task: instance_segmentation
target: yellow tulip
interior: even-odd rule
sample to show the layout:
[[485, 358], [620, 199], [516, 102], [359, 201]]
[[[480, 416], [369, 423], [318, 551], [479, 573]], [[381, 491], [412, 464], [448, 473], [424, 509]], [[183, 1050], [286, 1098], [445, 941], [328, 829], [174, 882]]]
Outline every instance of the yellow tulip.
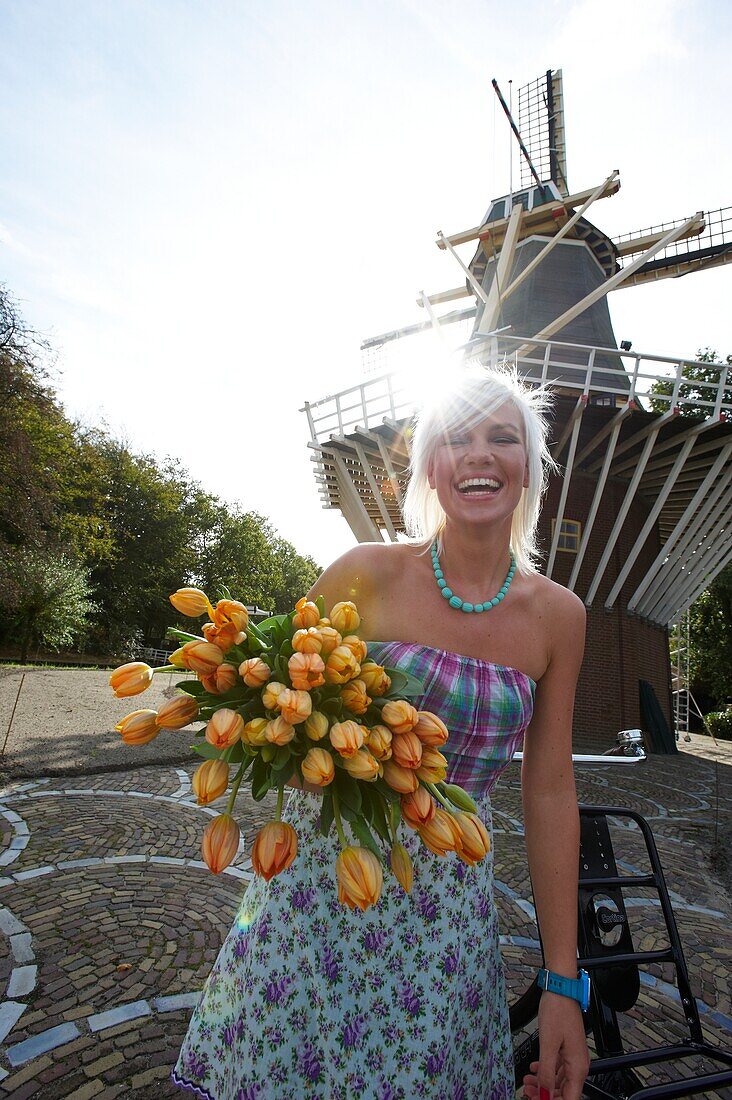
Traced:
[[239, 674], [247, 686], [251, 688], [257, 688], [263, 686], [267, 681], [271, 675], [271, 671], [268, 665], [259, 657], [253, 657], [242, 662], [239, 666]]
[[370, 696], [366, 694], [366, 687], [362, 680], [356, 679], [347, 683], [343, 688], [341, 695], [341, 699], [345, 707], [354, 714], [361, 715], [365, 713], [372, 700]]
[[425, 845], [436, 855], [444, 857], [448, 851], [458, 851], [462, 846], [462, 834], [453, 816], [438, 806], [431, 820], [418, 829], [418, 834]]
[[416, 770], [417, 777], [424, 782], [433, 783], [443, 782], [447, 773], [448, 762], [444, 756], [436, 749], [427, 746], [423, 746], [421, 763]]
[[322, 685], [325, 681], [323, 673], [325, 668], [324, 662], [318, 653], [295, 652], [288, 660], [288, 671], [293, 687], [301, 690], [310, 691]]
[[219, 647], [206, 641], [193, 640], [186, 643], [181, 648], [181, 660], [186, 668], [197, 673], [205, 675], [213, 673], [223, 662], [223, 653]]
[[350, 649], [360, 665], [366, 659], [367, 653], [367, 647], [366, 643], [355, 635], [344, 636], [341, 644]]
[[489, 853], [491, 846], [490, 837], [483, 822], [477, 814], [467, 813], [457, 813], [454, 818], [461, 833], [461, 845], [457, 850], [457, 854], [462, 861], [471, 866], [481, 861]]
[[392, 734], [388, 727], [381, 725], [376, 725], [370, 729], [368, 741], [369, 748], [372, 754], [379, 760], [383, 762], [391, 758], [392, 754]]
[[336, 873], [339, 901], [352, 909], [358, 908], [363, 912], [379, 900], [383, 882], [383, 873], [380, 861], [369, 849], [352, 846], [342, 850], [336, 859]]
[[293, 862], [297, 854], [297, 835], [293, 827], [288, 823], [280, 821], [268, 822], [260, 831], [255, 839], [251, 855], [254, 872], [268, 881], [276, 875], [286, 870]]
[[418, 715], [416, 709], [405, 700], [387, 701], [381, 710], [382, 721], [396, 734], [411, 732], [418, 722]]
[[362, 748], [352, 756], [344, 757], [343, 761], [345, 770], [355, 779], [372, 782], [379, 778], [382, 769], [378, 761], [366, 748]]
[[168, 598], [170, 602], [176, 610], [187, 617], [198, 617], [206, 613], [211, 614], [213, 610], [205, 593], [200, 589], [193, 587], [185, 587], [178, 590]]
[[195, 771], [191, 781], [192, 788], [197, 797], [197, 805], [208, 805], [223, 795], [227, 789], [229, 774], [229, 764], [221, 758], [206, 759]]
[[265, 709], [271, 711], [277, 709], [279, 697], [283, 692], [288, 690], [285, 685], [276, 681], [270, 681], [264, 688], [262, 694], [262, 699]]
[[331, 744], [343, 758], [354, 757], [364, 743], [364, 736], [362, 728], [355, 721], [349, 721], [333, 723], [329, 735]]
[[447, 728], [438, 716], [428, 711], [418, 711], [418, 723], [413, 730], [424, 746], [439, 748], [447, 742], [449, 735]]
[[214, 712], [206, 727], [205, 740], [215, 747], [221, 749], [230, 747], [240, 740], [245, 723], [241, 715], [232, 709], [223, 707]]
[[335, 768], [331, 754], [327, 750], [320, 748], [313, 748], [308, 751], [301, 764], [303, 778], [307, 782], [320, 787], [326, 786], [332, 782], [335, 776]]
[[212, 872], [217, 874], [224, 870], [233, 860], [237, 854], [240, 834], [238, 825], [229, 814], [223, 814], [211, 820], [204, 831], [202, 843], [202, 853], [204, 860]]
[[398, 764], [405, 768], [416, 769], [420, 767], [423, 751], [422, 744], [417, 736], [412, 732], [394, 734], [392, 742], [392, 759]]
[[123, 742], [130, 745], [143, 745], [153, 740], [160, 731], [156, 721], [157, 717], [155, 710], [143, 709], [132, 712], [119, 721], [114, 727], [121, 735]]
[[283, 746], [292, 741], [295, 735], [295, 730], [294, 725], [286, 721], [282, 714], [275, 719], [269, 722], [266, 727], [265, 732], [266, 739], [271, 743], [278, 746]]
[[182, 657], [183, 651], [182, 647], [180, 647], [170, 654], [167, 659], [167, 663], [178, 669], [182, 670], [186, 667]]
[[364, 683], [368, 692], [374, 699], [382, 696], [391, 688], [391, 679], [386, 673], [383, 666], [378, 665], [372, 661], [367, 661], [361, 664], [360, 678]]
[[296, 630], [305, 629], [316, 626], [320, 618], [320, 614], [316, 604], [303, 597], [296, 604], [292, 622], [293, 626]]
[[384, 778], [388, 786], [400, 794], [410, 794], [417, 790], [419, 783], [415, 771], [405, 768], [398, 764], [391, 758], [383, 763]]
[[292, 725], [296, 725], [306, 720], [312, 712], [312, 700], [308, 691], [296, 689], [287, 689], [279, 695], [278, 704], [282, 717]]
[[315, 653], [320, 654], [323, 645], [323, 641], [317, 627], [311, 627], [307, 629], [297, 629], [293, 635], [291, 642], [294, 650], [301, 653]]
[[252, 719], [245, 724], [241, 734], [241, 741], [252, 747], [260, 747], [267, 743], [266, 729], [269, 724], [269, 719], [262, 717], [258, 717]]
[[207, 675], [201, 675], [199, 679], [208, 693], [218, 695], [223, 694], [229, 691], [235, 686], [238, 681], [238, 673], [236, 668], [232, 664], [224, 663], [212, 673]]
[[213, 612], [212, 618], [215, 625], [220, 628], [228, 624], [233, 624], [238, 632], [246, 632], [249, 622], [249, 615], [246, 606], [238, 600], [223, 599], [218, 601]]
[[321, 641], [321, 656], [325, 659], [339, 647], [342, 643], [342, 636], [336, 629], [327, 623], [317, 625], [317, 631]]
[[406, 848], [400, 842], [395, 842], [392, 848], [390, 856], [390, 865], [393, 872], [405, 891], [411, 893], [413, 882], [413, 868], [411, 860]]
[[359, 676], [360, 666], [352, 652], [348, 647], [339, 644], [328, 657], [325, 666], [325, 679], [327, 684], [344, 684]]
[[432, 820], [436, 809], [435, 802], [425, 787], [420, 786], [413, 793], [401, 796], [401, 809], [402, 817], [406, 824], [413, 829], [418, 830]]
[[332, 609], [329, 616], [332, 626], [343, 635], [350, 634], [357, 630], [361, 621], [355, 604], [352, 601], [338, 602]]
[[144, 662], [130, 662], [115, 669], [109, 677], [109, 683], [116, 697], [123, 698], [134, 696], [143, 692], [151, 685], [153, 678], [153, 669]]
[[165, 702], [158, 711], [156, 721], [159, 728], [174, 730], [180, 729], [188, 725], [195, 720], [198, 714], [198, 704], [195, 699], [188, 695], [181, 694]]
[[327, 717], [324, 713], [317, 711], [313, 711], [308, 717], [303, 725], [304, 732], [310, 740], [318, 741], [325, 737], [328, 732], [329, 725], [329, 721]]

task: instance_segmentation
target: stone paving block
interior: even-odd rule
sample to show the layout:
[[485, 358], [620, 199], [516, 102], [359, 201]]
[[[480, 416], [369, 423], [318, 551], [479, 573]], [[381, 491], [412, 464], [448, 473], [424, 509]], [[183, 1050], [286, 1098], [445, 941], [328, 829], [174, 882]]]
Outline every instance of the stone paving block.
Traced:
[[141, 1017], [150, 1015], [151, 1009], [147, 1001], [139, 1000], [91, 1016], [88, 1020], [88, 1026], [92, 1032], [97, 1032], [122, 1023], [135, 1020]]
[[125, 1061], [124, 1055], [120, 1051], [116, 1051], [104, 1056], [89, 1064], [84, 1066], [84, 1072], [90, 1077], [97, 1077], [105, 1073], [114, 1067], [121, 1064]]
[[24, 932], [15, 934], [10, 936], [10, 943], [13, 956], [16, 963], [32, 963], [35, 959], [35, 954], [32, 945], [32, 938], [30, 932]]
[[48, 1029], [8, 1048], [7, 1053], [8, 1059], [13, 1066], [18, 1066], [79, 1037], [80, 1033], [78, 1028], [75, 1024], [68, 1022]]
[[67, 1100], [90, 1100], [104, 1090], [104, 1084], [101, 1080], [97, 1079], [88, 1082], [67, 1095]]
[[12, 1096], [15, 1096], [15, 1091], [31, 1080], [40, 1072], [53, 1065], [53, 1061], [49, 1056], [44, 1056], [39, 1060], [30, 1065], [26, 1065], [23, 1069], [18, 1070], [5, 1078], [2, 1084], [3, 1089]]
[[26, 1004], [16, 1002], [12, 1000], [7, 1000], [0, 1003], [0, 1042], [3, 1042], [26, 1009]]
[[34, 988], [36, 983], [37, 965], [28, 965], [26, 966], [16, 967], [12, 970], [6, 993], [7, 998], [13, 999], [27, 996]]
[[170, 1066], [166, 1065], [152, 1067], [140, 1073], [133, 1076], [129, 1086], [134, 1090], [142, 1088], [152, 1084], [156, 1081], [164, 1080], [168, 1078], [172, 1067], [172, 1062]]
[[8, 908], [0, 907], [0, 929], [5, 935], [10, 936], [22, 933], [27, 932], [27, 927]]

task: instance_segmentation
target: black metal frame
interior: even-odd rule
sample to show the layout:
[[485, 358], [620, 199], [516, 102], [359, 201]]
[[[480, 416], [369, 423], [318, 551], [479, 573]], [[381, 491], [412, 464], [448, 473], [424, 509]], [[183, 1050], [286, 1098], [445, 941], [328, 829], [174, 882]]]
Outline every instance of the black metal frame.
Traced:
[[[592, 1061], [583, 1094], [589, 1100], [672, 1100], [732, 1085], [732, 1053], [713, 1046], [704, 1040], [696, 1001], [691, 988], [684, 954], [653, 834], [646, 820], [638, 812], [618, 807], [580, 805], [581, 840], [579, 886], [578, 965], [589, 971], [593, 980], [586, 1028], [592, 1033], [599, 1056]], [[677, 986], [689, 1034], [687, 1042], [628, 1053], [624, 1051], [617, 1013], [633, 1006], [640, 990], [639, 964], [668, 961], [674, 966]], [[665, 950], [634, 952], [623, 897], [623, 889], [649, 887], [657, 891], [670, 945]], [[651, 868], [651, 875], [618, 874], [607, 818], [623, 818], [636, 823], [643, 837]], [[694, 1055], [724, 1063], [726, 1069], [659, 1085], [644, 1086], [634, 1071], [636, 1067], [677, 1060]], [[538, 1011], [540, 992], [535, 982], [510, 1010], [512, 1031], [526, 1027]], [[532, 1034], [514, 1050], [517, 1088], [531, 1061], [538, 1058], [538, 1035]]]

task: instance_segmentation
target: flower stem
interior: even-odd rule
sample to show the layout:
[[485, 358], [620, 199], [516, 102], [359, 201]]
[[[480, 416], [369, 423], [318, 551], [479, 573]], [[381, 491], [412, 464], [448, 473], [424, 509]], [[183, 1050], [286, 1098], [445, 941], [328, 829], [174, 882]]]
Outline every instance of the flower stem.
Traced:
[[278, 789], [276, 811], [276, 820], [281, 820], [281, 816], [283, 803], [284, 790], [284, 786], [280, 786]]
[[173, 665], [169, 664], [169, 665], [160, 666], [152, 669], [153, 674], [156, 674], [166, 672], [181, 671], [185, 672], [185, 669], [182, 670]]
[[348, 847], [348, 842], [345, 836], [341, 819], [338, 793], [334, 783], [331, 787], [333, 805], [334, 819], [339, 840], [342, 848]]
[[227, 805], [226, 813], [231, 815], [234, 805], [245, 770], [242, 765], [237, 773], [234, 780]]
[[434, 797], [449, 813], [454, 814], [456, 809], [452, 805], [442, 794], [438, 789], [435, 784], [429, 783], [424, 784]]

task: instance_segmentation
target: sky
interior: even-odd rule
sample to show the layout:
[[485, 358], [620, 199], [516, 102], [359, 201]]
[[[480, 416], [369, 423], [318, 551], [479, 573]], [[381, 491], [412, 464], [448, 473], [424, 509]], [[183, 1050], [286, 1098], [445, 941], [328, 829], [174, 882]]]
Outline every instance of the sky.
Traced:
[[[25, 320], [48, 337], [58, 354], [57, 390], [69, 416], [107, 427], [137, 451], [174, 456], [208, 490], [267, 516], [284, 537], [324, 566], [356, 541], [341, 514], [321, 509], [312, 470], [303, 404], [362, 381], [362, 339], [424, 318], [415, 296], [460, 284], [458, 265], [434, 244], [437, 229], [451, 233], [479, 223], [491, 199], [508, 191], [510, 138], [489, 82], [517, 88], [550, 68], [563, 70], [570, 189], [593, 188], [615, 168], [620, 169], [621, 192], [593, 208], [592, 219], [611, 236], [732, 204], [731, 95], [732, 6], [722, 0], [585, 0], [500, 3], [482, 0], [155, 0], [0, 0], [0, 279], [18, 300]], [[616, 292], [609, 299], [616, 335], [641, 351], [691, 358], [702, 345], [731, 353], [731, 266]]]

